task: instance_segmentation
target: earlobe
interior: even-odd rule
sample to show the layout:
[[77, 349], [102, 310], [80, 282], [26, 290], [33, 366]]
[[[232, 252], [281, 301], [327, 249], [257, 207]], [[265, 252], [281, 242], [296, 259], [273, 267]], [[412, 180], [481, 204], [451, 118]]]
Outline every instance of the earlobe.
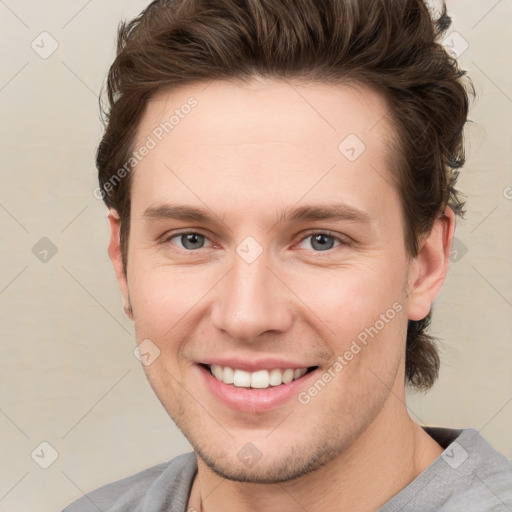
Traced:
[[446, 207], [444, 214], [437, 218], [430, 232], [421, 240], [419, 252], [411, 263], [409, 274], [410, 278], [409, 285], [408, 316], [409, 320], [420, 320], [426, 317], [430, 311], [432, 304], [440, 291], [447, 273], [455, 226], [455, 217], [451, 208]]
[[120, 219], [117, 211], [111, 208], [109, 211], [108, 217], [110, 229], [110, 239], [108, 249], [108, 253], [114, 267], [117, 279], [123, 299], [123, 307], [126, 315], [133, 321], [133, 314], [129, 298], [127, 278], [122, 258], [122, 253], [120, 239]]

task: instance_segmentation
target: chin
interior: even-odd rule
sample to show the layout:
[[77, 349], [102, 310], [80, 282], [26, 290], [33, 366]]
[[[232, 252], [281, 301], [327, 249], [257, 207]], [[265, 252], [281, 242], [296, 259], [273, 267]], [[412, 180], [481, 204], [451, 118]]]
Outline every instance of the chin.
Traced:
[[[208, 453], [194, 446], [197, 456], [216, 474], [225, 479], [238, 482], [261, 484], [276, 484], [291, 481], [313, 472], [328, 463], [338, 455], [336, 451], [328, 448], [308, 454], [306, 447], [300, 451], [293, 447], [288, 455], [273, 455], [272, 459], [266, 458], [264, 453], [259, 452], [252, 457], [245, 460], [244, 454], [241, 449], [233, 458], [226, 455], [221, 456]], [[250, 452], [258, 450], [253, 446], [246, 451]]]

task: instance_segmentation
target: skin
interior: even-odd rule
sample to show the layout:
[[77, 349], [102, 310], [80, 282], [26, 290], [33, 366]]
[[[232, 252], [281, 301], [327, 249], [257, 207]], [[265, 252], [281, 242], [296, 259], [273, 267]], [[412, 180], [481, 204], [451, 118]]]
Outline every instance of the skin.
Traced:
[[[290, 83], [258, 78], [247, 84], [218, 81], [161, 92], [149, 102], [138, 131], [136, 147], [192, 95], [199, 103], [134, 169], [127, 274], [122, 266], [117, 212], [109, 211], [111, 235], [109, 250], [129, 316], [134, 320], [138, 343], [147, 338], [158, 347], [161, 355], [143, 369], [163, 406], [194, 447], [199, 461], [188, 507], [209, 512], [290, 511], [373, 511], [393, 497], [437, 458], [443, 449], [410, 418], [405, 405], [404, 373], [407, 320], [426, 316], [445, 279], [455, 219], [449, 207], [420, 242], [420, 252], [413, 259], [406, 253], [400, 200], [387, 165], [391, 129], [383, 97], [365, 88], [340, 85]], [[249, 360], [268, 355], [319, 366], [322, 373], [349, 348], [352, 341], [397, 302], [402, 308], [307, 405], [293, 399], [265, 413], [238, 412], [218, 400], [198, 378], [196, 362], [208, 357], [238, 357]], [[282, 213], [305, 205], [326, 206], [341, 202], [365, 213], [370, 220], [306, 220], [292, 223]], [[214, 213], [215, 223], [145, 217], [147, 209], [164, 203], [193, 206]], [[347, 134], [356, 134], [367, 149], [352, 163], [337, 148]], [[253, 263], [247, 263], [235, 250], [248, 235], [254, 238], [264, 251]], [[248, 468], [236, 453], [250, 441], [262, 453], [260, 461]], [[176, 232], [185, 229], [206, 236], [192, 250]], [[327, 231], [343, 241], [327, 238], [329, 250], [320, 250], [311, 235]]]

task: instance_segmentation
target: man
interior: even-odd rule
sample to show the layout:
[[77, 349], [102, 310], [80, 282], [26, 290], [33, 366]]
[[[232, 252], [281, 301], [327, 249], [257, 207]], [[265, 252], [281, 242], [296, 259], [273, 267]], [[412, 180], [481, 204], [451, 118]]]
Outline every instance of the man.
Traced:
[[66, 511], [319, 511], [325, 512], [512, 510], [512, 464], [472, 428], [460, 429], [420, 426], [409, 417], [405, 403], [405, 386], [427, 390], [434, 384], [440, 366], [434, 340], [426, 333], [432, 306], [446, 275], [456, 216], [464, 211], [454, 184], [464, 160], [462, 133], [468, 110], [468, 94], [462, 82], [463, 72], [437, 41], [450, 22], [445, 9], [434, 23], [421, 0], [174, 0], [153, 2], [138, 18], [120, 28], [118, 56], [110, 71], [108, 124], [97, 154], [101, 195], [108, 207], [111, 236], [109, 249], [129, 318], [133, 320], [147, 378], [165, 409], [194, 447], [194, 451], [97, 490], [69, 506]]

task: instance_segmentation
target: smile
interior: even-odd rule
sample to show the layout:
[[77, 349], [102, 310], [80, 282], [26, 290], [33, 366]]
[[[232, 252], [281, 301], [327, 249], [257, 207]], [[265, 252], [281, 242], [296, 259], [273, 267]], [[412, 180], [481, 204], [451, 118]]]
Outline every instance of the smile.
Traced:
[[228, 366], [212, 365], [206, 365], [210, 372], [217, 380], [227, 384], [231, 384], [236, 387], [262, 389], [279, 386], [283, 384], [287, 384], [302, 377], [310, 370], [316, 367], [291, 369], [293, 368], [281, 369], [277, 368], [271, 369], [264, 369], [252, 372], [233, 368]]

